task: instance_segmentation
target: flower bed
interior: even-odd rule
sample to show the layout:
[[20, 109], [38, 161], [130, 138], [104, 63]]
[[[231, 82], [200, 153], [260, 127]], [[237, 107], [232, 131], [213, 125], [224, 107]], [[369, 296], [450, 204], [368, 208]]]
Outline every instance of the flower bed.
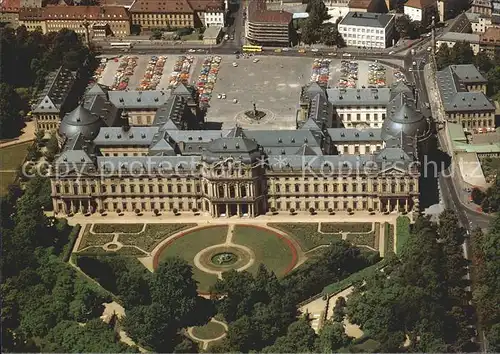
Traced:
[[99, 233], [94, 234], [90, 232], [92, 225], [88, 224], [85, 228], [78, 250], [81, 250], [87, 247], [92, 246], [101, 246], [105, 244], [113, 241], [114, 234]]
[[120, 234], [118, 239], [122, 244], [136, 246], [147, 252], [151, 251], [163, 240], [169, 236], [175, 233], [188, 228], [196, 226], [196, 224], [147, 224], [145, 230], [138, 234]]
[[358, 233], [369, 232], [372, 230], [372, 222], [362, 222], [358, 223], [346, 222], [339, 222], [337, 223], [321, 223], [321, 231], [325, 233], [330, 233], [353, 232]]
[[346, 236], [346, 240], [349, 241], [355, 245], [363, 245], [368, 246], [373, 248], [377, 248], [375, 244], [375, 232], [371, 232], [367, 233], [350, 233]]
[[318, 223], [269, 223], [268, 225], [282, 231], [292, 237], [298, 242], [304, 252], [321, 245], [326, 245], [331, 243], [331, 241], [341, 239], [341, 234], [325, 234], [318, 232]]
[[137, 233], [141, 232], [144, 226], [144, 224], [94, 224], [92, 230], [93, 232], [98, 233]]
[[208, 103], [212, 96], [212, 92], [217, 79], [220, 63], [222, 59], [219, 55], [214, 57], [209, 57], [205, 58], [202, 64], [201, 72], [197, 82], [196, 86], [199, 96], [200, 102]]

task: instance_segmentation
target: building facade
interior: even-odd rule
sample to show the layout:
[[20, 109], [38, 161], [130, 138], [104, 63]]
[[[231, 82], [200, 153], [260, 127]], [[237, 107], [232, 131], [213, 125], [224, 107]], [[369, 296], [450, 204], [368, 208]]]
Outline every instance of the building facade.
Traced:
[[3, 0], [0, 4], [0, 22], [5, 24], [10, 27], [17, 28], [19, 24], [19, 20], [20, 0]]
[[492, 57], [493, 57], [500, 47], [500, 27], [488, 27], [485, 32], [480, 35], [480, 50], [485, 52]]
[[450, 49], [458, 42], [465, 42], [470, 45], [472, 50], [475, 55], [480, 51], [480, 34], [468, 33], [450, 32], [446, 32], [439, 36], [436, 40], [436, 46], [438, 50], [442, 44], [446, 44]]
[[487, 28], [492, 27], [492, 22], [491, 17], [487, 17], [474, 13], [466, 13], [466, 15], [471, 24], [472, 32], [475, 34], [480, 34], [485, 32]]
[[472, 13], [476, 13], [487, 17], [491, 17], [492, 11], [492, 5], [491, 0], [473, 0], [471, 6], [470, 10]]
[[409, 16], [413, 21], [418, 21], [425, 26], [431, 23], [432, 19], [432, 16], [438, 16], [437, 2], [434, 0], [410, 0], [404, 4], [404, 14]]
[[76, 79], [76, 73], [62, 67], [47, 76], [44, 89], [39, 94], [37, 102], [32, 108], [32, 116], [35, 121], [36, 126], [36, 130], [43, 130], [47, 132], [54, 132], [58, 130], [61, 119], [71, 106], [71, 102], [68, 99]]
[[341, 35], [348, 46], [354, 46], [366, 48], [385, 48], [391, 46], [394, 36], [394, 15], [388, 14], [353, 12], [349, 12], [340, 22], [338, 26], [338, 30]]
[[[363, 131], [331, 127], [333, 118], [326, 91], [318, 92], [308, 91], [311, 98], [307, 120], [295, 130], [244, 130], [238, 127], [228, 130], [184, 130], [165, 116], [162, 121], [158, 115], [151, 126], [131, 126], [127, 124], [126, 114], [117, 109], [104, 118], [91, 114], [83, 105], [65, 116], [59, 132], [64, 144], [51, 172], [51, 184], [54, 209], [57, 213], [130, 212], [137, 210], [144, 212], [202, 212], [214, 217], [245, 216], [252, 217], [266, 213], [273, 208], [281, 212], [300, 211], [348, 211], [352, 210], [399, 211], [418, 210], [420, 165], [418, 151], [425, 145], [431, 134], [429, 124], [416, 109], [412, 99], [405, 93], [398, 93], [391, 102], [383, 128]], [[85, 100], [93, 101], [96, 91], [88, 90]], [[109, 127], [104, 120], [116, 122]]]
[[248, 3], [247, 12], [247, 18], [245, 22], [245, 37], [251, 42], [259, 45], [278, 46], [283, 46], [287, 47], [291, 45], [292, 39], [291, 33], [292, 29], [292, 14], [288, 12], [279, 10], [268, 10], [265, 0], [256, 0]]
[[471, 130], [475, 128], [495, 128], [495, 107], [485, 95], [487, 81], [479, 72], [475, 66], [469, 64], [467, 65], [452, 65], [436, 73], [436, 75], [441, 98], [444, 108], [447, 121], [461, 124], [464, 129]]
[[[108, 6], [107, 7], [93, 6], [64, 6], [58, 5], [39, 8], [24, 8], [19, 11], [19, 24], [26, 26], [28, 30], [41, 30], [44, 34], [50, 32], [57, 32], [64, 28], [70, 29], [81, 35], [86, 36], [85, 22], [89, 24], [89, 31], [90, 39], [103, 36], [110, 35], [118, 37], [122, 37], [130, 35], [130, 18], [125, 8]], [[102, 27], [108, 29], [103, 32]]]

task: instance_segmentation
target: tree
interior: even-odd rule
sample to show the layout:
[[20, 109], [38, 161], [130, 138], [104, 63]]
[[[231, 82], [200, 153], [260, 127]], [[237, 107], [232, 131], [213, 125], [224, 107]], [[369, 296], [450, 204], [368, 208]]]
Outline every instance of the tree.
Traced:
[[494, 65], [494, 64], [486, 52], [484, 52], [480, 51], [475, 57], [475, 61], [474, 61], [476, 66], [482, 73], [486, 73], [495, 66]]
[[406, 38], [408, 37], [412, 39], [416, 38], [417, 35], [418, 37], [418, 29], [416, 23], [407, 15], [402, 15], [404, 16], [400, 16], [396, 17], [395, 24], [395, 28], [397, 32], [398, 32], [401, 38]]
[[288, 327], [286, 335], [278, 338], [275, 343], [271, 346], [263, 349], [263, 353], [302, 353], [314, 351], [315, 342], [317, 337], [314, 331], [305, 319], [299, 319], [298, 321], [294, 322]]
[[472, 201], [476, 204], [481, 205], [486, 196], [486, 195], [483, 191], [476, 187], [472, 189], [471, 193], [471, 197]]
[[326, 6], [323, 1], [319, 0], [312, 0], [308, 3], [306, 11], [310, 14], [309, 15], [302, 30], [301, 39], [305, 44], [314, 44], [320, 42], [322, 31], [323, 23], [332, 17], [328, 14], [328, 10]]
[[2, 82], [0, 85], [0, 138], [4, 139], [16, 137], [20, 134], [20, 131], [24, 124], [20, 113], [22, 109], [22, 103], [14, 88], [6, 83]]
[[451, 63], [456, 64], [474, 64], [474, 53], [469, 43], [464, 41], [455, 43], [450, 52], [450, 59]]
[[327, 321], [323, 326], [320, 331], [319, 336], [316, 342], [316, 351], [324, 353], [331, 353], [335, 352], [341, 348], [349, 345], [350, 341], [349, 337], [346, 335], [344, 327], [342, 323]]
[[446, 43], [442, 43], [439, 47], [436, 54], [436, 62], [438, 70], [441, 70], [446, 67], [452, 64], [451, 59], [450, 49]]
[[48, 161], [51, 162], [54, 160], [55, 156], [59, 151], [59, 145], [56, 134], [52, 133], [46, 145], [46, 149], [45, 156]]

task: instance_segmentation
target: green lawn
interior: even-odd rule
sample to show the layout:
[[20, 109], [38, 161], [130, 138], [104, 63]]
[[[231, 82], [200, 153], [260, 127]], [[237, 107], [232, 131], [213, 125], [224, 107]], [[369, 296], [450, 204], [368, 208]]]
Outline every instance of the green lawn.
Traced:
[[386, 253], [394, 253], [394, 225], [387, 222], [385, 224], [385, 240], [386, 250], [385, 248]]
[[226, 226], [218, 226], [191, 232], [175, 240], [162, 251], [159, 257], [160, 262], [168, 257], [179, 257], [184, 259], [192, 265], [193, 269], [194, 277], [199, 283], [198, 288], [200, 292], [208, 292], [209, 288], [217, 281], [217, 276], [212, 274], [205, 273], [193, 265], [194, 258], [198, 252], [207, 247], [218, 244], [224, 243], [226, 239], [228, 227]]
[[[175, 224], [147, 224], [144, 231], [138, 234], [122, 233], [119, 236], [119, 241], [124, 244], [136, 246], [147, 252], [150, 252], [162, 241], [173, 234], [192, 227], [196, 226], [196, 224]], [[139, 228], [137, 227], [133, 230], [135, 231]], [[125, 231], [129, 233], [133, 231]], [[121, 225], [125, 227], [125, 224]]]
[[275, 233], [251, 226], [237, 225], [234, 231], [233, 241], [234, 243], [246, 246], [252, 249], [256, 258], [254, 265], [247, 270], [251, 272], [256, 272], [261, 262], [269, 269], [273, 271], [278, 276], [283, 276], [293, 260], [294, 256], [285, 240], [280, 239]]
[[219, 337], [225, 333], [225, 329], [221, 324], [214, 322], [209, 322], [203, 326], [198, 326], [193, 328], [193, 335], [200, 339], [206, 339], [206, 340], [218, 338]]
[[26, 143], [18, 144], [0, 149], [0, 170], [16, 170], [23, 163], [26, 156], [28, 147], [33, 144], [31, 141]]
[[17, 173], [18, 172], [0, 172], [0, 195], [5, 195], [7, 194], [9, 185], [13, 183], [16, 177]]
[[331, 241], [341, 239], [341, 234], [325, 234], [318, 232], [318, 223], [269, 223], [268, 225], [282, 231], [292, 237], [297, 241], [304, 252], [321, 245], [325, 245], [330, 244]]

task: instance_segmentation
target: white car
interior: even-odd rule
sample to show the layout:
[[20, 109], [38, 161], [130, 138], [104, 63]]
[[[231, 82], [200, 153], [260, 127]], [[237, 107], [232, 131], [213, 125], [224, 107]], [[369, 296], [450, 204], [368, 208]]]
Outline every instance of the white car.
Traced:
[[220, 95], [219, 93], [217, 96], [218, 99], [221, 99], [222, 97], [221, 93]]
[[284, 48], [281, 50], [285, 51], [289, 51], [291, 49], [288, 48]]
[[318, 49], [316, 48], [314, 48], [310, 51], [314, 52], [318, 52]]
[[257, 59], [256, 57], [253, 61], [254, 63], [258, 63], [259, 61], [258, 57]]
[[235, 62], [233, 62], [232, 65], [234, 67], [238, 67], [238, 64]]
[[194, 53], [197, 51], [194, 49], [189, 49], [188, 52], [190, 53]]
[[396, 51], [391, 51], [390, 50], [389, 55], [393, 55], [395, 52]]
[[222, 99], [226, 99], [226, 95], [224, 92], [222, 95]]

